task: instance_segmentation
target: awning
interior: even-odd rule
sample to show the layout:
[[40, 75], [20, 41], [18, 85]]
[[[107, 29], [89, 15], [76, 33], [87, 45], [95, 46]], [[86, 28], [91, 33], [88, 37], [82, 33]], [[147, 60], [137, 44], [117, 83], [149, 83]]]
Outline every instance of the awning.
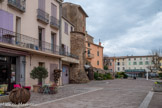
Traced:
[[5, 55], [18, 56], [25, 56], [30, 54], [27, 52], [16, 50], [2, 47], [0, 47], [0, 54]]

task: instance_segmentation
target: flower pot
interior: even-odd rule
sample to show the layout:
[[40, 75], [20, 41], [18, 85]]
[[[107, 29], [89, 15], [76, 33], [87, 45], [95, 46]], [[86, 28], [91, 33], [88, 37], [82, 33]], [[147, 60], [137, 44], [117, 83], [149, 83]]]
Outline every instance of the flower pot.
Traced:
[[154, 92], [162, 92], [162, 84], [155, 84], [153, 88]]
[[31, 96], [29, 91], [23, 88], [17, 88], [13, 89], [10, 93], [9, 98], [12, 103], [17, 104], [21, 104], [19, 103], [23, 104], [27, 103], [29, 101], [30, 97]]
[[33, 92], [37, 92], [37, 94], [41, 86], [39, 85], [33, 85]]

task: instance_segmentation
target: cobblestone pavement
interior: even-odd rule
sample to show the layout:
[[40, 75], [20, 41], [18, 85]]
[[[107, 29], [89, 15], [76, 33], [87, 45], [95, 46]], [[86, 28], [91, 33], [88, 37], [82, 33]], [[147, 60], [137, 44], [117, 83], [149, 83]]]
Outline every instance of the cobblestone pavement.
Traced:
[[[148, 93], [150, 91], [151, 91], [153, 85], [153, 81], [147, 81], [144, 79], [139, 79], [135, 80], [129, 79], [115, 79], [117, 80], [99, 81], [93, 81], [87, 84], [82, 84], [76, 85], [76, 84], [64, 86], [65, 87], [60, 88], [59, 93], [55, 95], [43, 95], [43, 96], [35, 94], [36, 95], [31, 94], [33, 95], [30, 102], [32, 103], [36, 103], [36, 106], [30, 107], [31, 108], [138, 108]], [[155, 108], [150, 106], [149, 108]], [[71, 96], [74, 95], [76, 96]]]

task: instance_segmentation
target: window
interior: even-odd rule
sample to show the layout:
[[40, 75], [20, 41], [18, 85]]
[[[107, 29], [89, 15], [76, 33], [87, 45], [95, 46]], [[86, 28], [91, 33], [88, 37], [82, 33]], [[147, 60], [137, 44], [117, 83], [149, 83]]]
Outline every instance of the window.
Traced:
[[123, 67], [123, 70], [125, 70], [125, 67]]
[[[38, 28], [38, 34], [39, 46], [39, 50], [43, 50], [44, 48], [44, 44], [41, 43], [45, 40], [44, 36], [45, 38], [44, 33], [44, 29], [42, 28]], [[38, 48], [37, 47], [37, 49], [38, 49]]]
[[124, 62], [124, 59], [123, 60]]
[[139, 62], [139, 65], [143, 65], [143, 62]]
[[129, 61], [131, 61], [131, 58], [129, 58]]
[[99, 51], [97, 51], [97, 56], [99, 56]]
[[112, 66], [112, 63], [110, 63], [110, 66]]
[[88, 50], [88, 54], [90, 54], [90, 50]]
[[[51, 13], [52, 17], [57, 18], [57, 6], [56, 5], [52, 3], [51, 6]], [[56, 20], [54, 22], [56, 23], [58, 22], [55, 22]]]
[[142, 57], [139, 59], [142, 60]]
[[120, 62], [117, 62], [117, 65], [120, 66]]
[[122, 62], [123, 67], [124, 66], [124, 62]]
[[65, 21], [64, 33], [68, 35], [68, 25]]
[[146, 60], [148, 60], [148, 57], [146, 57]]
[[137, 62], [133, 62], [133, 65], [137, 65]]
[[54, 52], [56, 51], [56, 45], [55, 47], [56, 43], [56, 34], [52, 33], [51, 34], [51, 51]]
[[38, 0], [38, 5], [39, 9], [43, 10], [44, 12], [45, 10], [45, 0]]
[[97, 65], [99, 65], [99, 61], [97, 61]]
[[71, 25], [71, 31], [73, 31], [73, 27]]
[[146, 60], [145, 65], [149, 65], [149, 61], [147, 61]]
[[90, 43], [88, 43], [88, 47], [90, 47]]
[[118, 67], [118, 71], [120, 71], [120, 67]]
[[136, 58], [133, 59], [136, 60]]
[[129, 62], [129, 65], [131, 65], [131, 62]]
[[41, 67], [45, 67], [45, 63], [44, 62], [40, 62], [37, 64]]

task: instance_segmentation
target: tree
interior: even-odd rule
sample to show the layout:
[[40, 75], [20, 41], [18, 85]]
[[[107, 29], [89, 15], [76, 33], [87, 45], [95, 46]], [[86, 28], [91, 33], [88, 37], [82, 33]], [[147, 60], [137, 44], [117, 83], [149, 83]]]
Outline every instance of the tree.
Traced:
[[151, 66], [147, 66], [149, 67], [147, 68], [151, 70], [152, 73], [154, 70], [162, 72], [161, 63], [160, 62], [162, 59], [162, 50], [160, 49], [153, 49], [152, 51], [151, 49], [152, 60], [153, 66], [149, 65]]
[[42, 79], [44, 79], [48, 77], [48, 73], [47, 69], [41, 66], [37, 66], [39, 67], [33, 67], [35, 68], [31, 71], [30, 76], [32, 79], [38, 79], [38, 85], [42, 85]]

